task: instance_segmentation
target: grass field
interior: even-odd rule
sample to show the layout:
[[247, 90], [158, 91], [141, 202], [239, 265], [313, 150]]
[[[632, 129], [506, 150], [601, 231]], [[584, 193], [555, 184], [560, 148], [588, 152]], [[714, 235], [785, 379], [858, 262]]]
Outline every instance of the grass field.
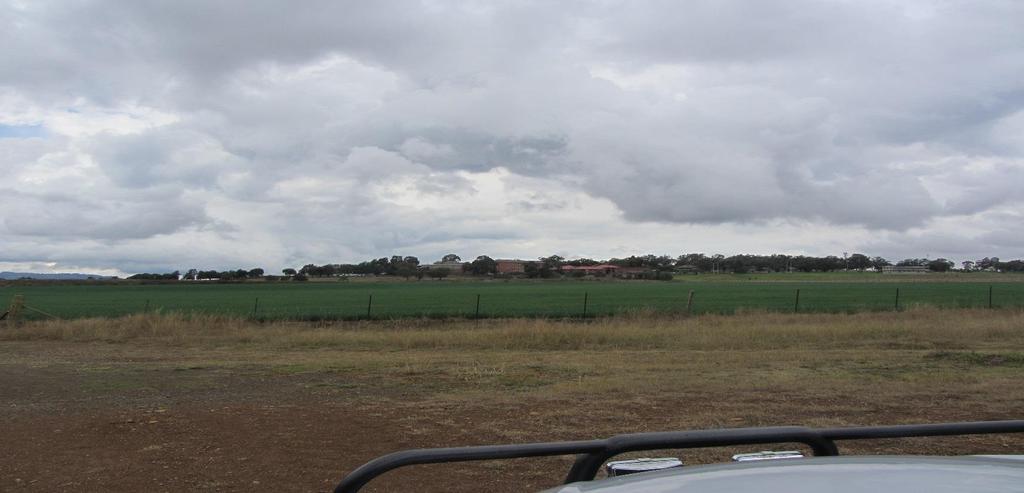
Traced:
[[[262, 319], [330, 319], [442, 317], [557, 317], [609, 315], [640, 311], [685, 313], [690, 290], [694, 292], [692, 313], [732, 313], [745, 310], [766, 311], [839, 312], [895, 310], [899, 291], [899, 308], [923, 305], [953, 308], [988, 307], [990, 287], [992, 307], [1024, 307], [1024, 282], [1009, 276], [917, 276], [884, 278], [878, 275], [851, 274], [847, 275], [826, 275], [694, 276], [670, 282], [613, 281], [454, 281], [371, 282], [367, 281], [287, 283], [280, 282], [227, 284], [220, 283], [49, 285], [41, 283], [0, 285], [0, 303], [6, 304], [16, 294], [23, 295], [28, 306], [59, 318], [110, 317], [146, 311], [174, 311], [252, 317]], [[44, 318], [39, 312], [26, 311], [28, 318]]]
[[[680, 318], [647, 313], [587, 320], [504, 319], [484, 320], [411, 320], [255, 323], [244, 318], [150, 314], [111, 318], [41, 321], [0, 328], [0, 437], [0, 491], [330, 491], [343, 475], [376, 456], [408, 448], [587, 439], [632, 432], [775, 425], [842, 426], [1020, 418], [1024, 403], [1024, 310], [940, 309], [917, 307], [903, 311], [844, 314], [747, 313]], [[408, 468], [386, 474], [367, 491], [535, 491], [558, 484], [573, 460], [564, 458]], [[1024, 435], [844, 442], [844, 454], [922, 454], [1024, 453]], [[681, 457], [688, 465], [728, 460], [730, 453], [793, 448], [792, 444], [656, 452]]]

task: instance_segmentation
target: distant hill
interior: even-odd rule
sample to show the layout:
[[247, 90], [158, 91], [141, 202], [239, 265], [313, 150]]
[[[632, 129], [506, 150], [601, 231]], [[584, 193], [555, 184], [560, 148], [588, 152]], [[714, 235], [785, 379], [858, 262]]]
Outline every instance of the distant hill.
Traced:
[[0, 279], [5, 280], [29, 279], [38, 280], [98, 280], [111, 279], [114, 277], [94, 274], [70, 273], [33, 273], [11, 272], [5, 271], [0, 273]]

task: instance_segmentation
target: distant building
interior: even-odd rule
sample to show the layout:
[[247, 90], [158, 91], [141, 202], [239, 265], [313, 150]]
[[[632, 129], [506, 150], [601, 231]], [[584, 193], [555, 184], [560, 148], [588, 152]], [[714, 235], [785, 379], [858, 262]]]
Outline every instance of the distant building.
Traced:
[[463, 271], [464, 266], [468, 264], [468, 262], [451, 261], [439, 261], [432, 264], [422, 265], [418, 266], [423, 269], [445, 269], [455, 273]]
[[587, 275], [609, 275], [614, 274], [618, 271], [619, 267], [614, 265], [606, 264], [599, 264], [601, 265], [583, 266], [563, 265], [560, 270], [565, 273], [581, 272]]
[[651, 269], [646, 267], [619, 267], [616, 272], [617, 277], [626, 278], [637, 278], [655, 272]]
[[529, 264], [539, 264], [539, 261], [531, 261], [515, 259], [495, 259], [496, 267], [496, 272], [499, 274], [516, 274], [525, 273], [526, 265]]
[[676, 266], [673, 270], [677, 273], [684, 274], [695, 274], [699, 273], [699, 268], [694, 265], [687, 264], [687, 265]]
[[884, 274], [925, 274], [931, 271], [928, 266], [882, 266], [881, 271]]

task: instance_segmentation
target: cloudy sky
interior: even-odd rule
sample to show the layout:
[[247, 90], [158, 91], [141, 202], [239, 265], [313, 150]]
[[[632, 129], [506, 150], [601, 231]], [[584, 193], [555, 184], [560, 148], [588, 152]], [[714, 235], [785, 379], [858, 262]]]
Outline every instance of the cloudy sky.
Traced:
[[553, 254], [602, 258], [632, 254], [739, 253], [838, 254], [857, 251], [892, 258], [1024, 256], [1024, 1], [625, 1], [563, 2], [381, 1], [0, 1], [0, 270], [131, 272], [196, 268], [279, 268], [401, 254], [432, 262], [445, 253], [527, 258]]

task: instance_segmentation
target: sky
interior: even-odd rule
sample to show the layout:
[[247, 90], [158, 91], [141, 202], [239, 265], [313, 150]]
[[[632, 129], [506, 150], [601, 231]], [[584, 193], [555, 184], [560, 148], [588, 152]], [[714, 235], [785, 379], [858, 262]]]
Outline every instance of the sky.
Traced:
[[428, 263], [445, 255], [533, 258], [544, 256], [607, 258], [634, 254], [737, 253], [831, 255], [858, 252], [890, 258], [944, 257], [956, 260], [1024, 256], [1024, 1], [725, 0], [601, 1], [195, 1], [0, 0], [0, 236], [0, 270], [117, 273], [262, 267], [272, 272], [309, 263], [344, 263], [391, 255], [413, 255]]

